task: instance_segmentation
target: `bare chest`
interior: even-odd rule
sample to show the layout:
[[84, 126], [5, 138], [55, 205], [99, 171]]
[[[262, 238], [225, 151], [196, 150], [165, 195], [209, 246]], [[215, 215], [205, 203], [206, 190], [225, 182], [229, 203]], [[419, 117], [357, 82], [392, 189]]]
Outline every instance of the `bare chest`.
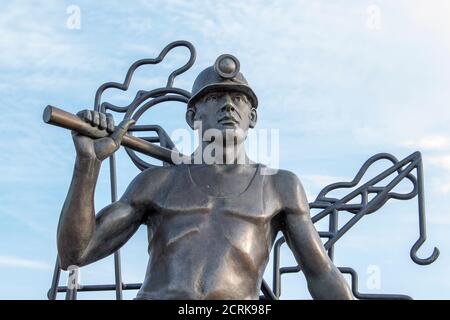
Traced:
[[266, 194], [264, 186], [264, 176], [260, 174], [259, 168], [243, 179], [244, 183], [230, 191], [230, 185], [226, 180], [221, 186], [223, 196], [209, 191], [206, 183], [200, 187], [198, 179], [194, 180], [187, 168], [182, 168], [176, 176], [176, 182], [162, 202], [158, 204], [159, 212], [152, 217], [149, 223], [153, 231], [154, 239], [166, 248], [177, 247], [182, 243], [188, 243], [191, 249], [195, 246], [204, 247], [205, 244], [214, 242], [216, 249], [223, 246], [230, 246], [238, 249], [245, 253], [255, 252], [255, 245], [259, 248], [270, 246], [272, 235], [272, 220], [275, 213], [270, 194]]

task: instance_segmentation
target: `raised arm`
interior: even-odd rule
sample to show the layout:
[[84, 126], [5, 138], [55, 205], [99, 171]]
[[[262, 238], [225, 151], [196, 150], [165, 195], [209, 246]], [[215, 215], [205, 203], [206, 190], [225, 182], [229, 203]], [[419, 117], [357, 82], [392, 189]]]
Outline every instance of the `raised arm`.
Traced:
[[286, 240], [297, 261], [305, 275], [310, 293], [314, 299], [325, 299], [329, 300], [344, 299], [351, 299], [353, 298], [350, 288], [342, 275], [327, 255], [321, 240], [311, 220], [309, 207], [303, 187], [298, 178], [290, 172], [283, 171], [277, 184], [277, 188], [281, 193], [283, 208], [281, 227]]
[[73, 138], [77, 154], [72, 181], [62, 210], [58, 226], [57, 239], [58, 251], [62, 268], [66, 269], [72, 265], [82, 266], [102, 258], [112, 253], [122, 246], [133, 234], [138, 228], [142, 221], [144, 214], [143, 206], [138, 202], [134, 201], [135, 192], [132, 191], [142, 178], [138, 176], [128, 189], [120, 200], [108, 206], [95, 215], [94, 200], [94, 192], [102, 161], [116, 151], [120, 147], [120, 142], [132, 121], [123, 122], [115, 128], [111, 118], [94, 111], [84, 111], [78, 114], [82, 119], [103, 130], [108, 130], [112, 135], [96, 140], [73, 133]]

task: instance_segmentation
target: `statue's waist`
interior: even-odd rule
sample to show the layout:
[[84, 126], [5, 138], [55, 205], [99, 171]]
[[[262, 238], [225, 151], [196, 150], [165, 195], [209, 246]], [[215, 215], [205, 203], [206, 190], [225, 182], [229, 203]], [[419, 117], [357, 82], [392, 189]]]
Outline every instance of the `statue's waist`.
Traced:
[[203, 242], [200, 246], [198, 241], [186, 241], [177, 244], [167, 249], [157, 248], [151, 254], [145, 282], [141, 291], [154, 295], [156, 299], [258, 299], [260, 282], [269, 257], [269, 248], [264, 248], [264, 240], [254, 251], [248, 251], [244, 244], [240, 247], [227, 243], [218, 237]]
[[153, 233], [149, 248], [152, 259], [151, 263], [155, 265], [163, 264], [165, 268], [169, 268], [173, 262], [177, 265], [182, 264], [185, 262], [193, 266], [197, 263], [201, 263], [205, 267], [210, 268], [214, 268], [217, 264], [222, 265], [227, 263], [231, 263], [239, 269], [241, 264], [253, 272], [258, 272], [260, 267], [268, 259], [272, 241], [270, 237], [271, 233], [267, 227], [258, 227], [250, 223], [238, 223], [234, 224], [218, 223], [211, 224], [198, 221], [186, 220], [179, 224], [174, 221], [174, 224], [166, 223], [161, 224]]
[[246, 268], [245, 264], [241, 264], [236, 261], [209, 261], [210, 265], [192, 261], [192, 258], [187, 258], [186, 261], [173, 262], [169, 263], [154, 264], [148, 269], [148, 273], [138, 296], [139, 297], [149, 299], [257, 299], [259, 295], [260, 279], [260, 272], [253, 272]]

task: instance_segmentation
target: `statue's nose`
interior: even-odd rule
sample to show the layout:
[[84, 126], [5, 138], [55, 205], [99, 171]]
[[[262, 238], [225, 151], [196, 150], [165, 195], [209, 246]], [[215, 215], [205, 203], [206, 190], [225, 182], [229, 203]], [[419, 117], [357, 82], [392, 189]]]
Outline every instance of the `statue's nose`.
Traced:
[[233, 105], [228, 103], [224, 105], [222, 109], [223, 111], [230, 112], [235, 110]]
[[232, 101], [231, 97], [228, 95], [226, 95], [225, 100], [225, 102], [221, 109], [224, 112], [230, 112], [235, 110], [235, 108]]

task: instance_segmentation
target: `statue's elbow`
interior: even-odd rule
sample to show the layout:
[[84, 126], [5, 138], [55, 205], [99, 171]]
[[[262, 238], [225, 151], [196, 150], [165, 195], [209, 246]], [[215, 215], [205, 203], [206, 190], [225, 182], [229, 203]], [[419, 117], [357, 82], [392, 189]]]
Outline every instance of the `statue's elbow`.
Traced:
[[59, 255], [59, 264], [61, 269], [65, 271], [81, 267], [82, 265], [78, 259], [72, 259]]
[[81, 267], [83, 264], [81, 257], [81, 256], [78, 251], [71, 250], [65, 247], [58, 244], [58, 254], [59, 264], [61, 268], [62, 269], [66, 271], [74, 268], [75, 267]]

